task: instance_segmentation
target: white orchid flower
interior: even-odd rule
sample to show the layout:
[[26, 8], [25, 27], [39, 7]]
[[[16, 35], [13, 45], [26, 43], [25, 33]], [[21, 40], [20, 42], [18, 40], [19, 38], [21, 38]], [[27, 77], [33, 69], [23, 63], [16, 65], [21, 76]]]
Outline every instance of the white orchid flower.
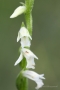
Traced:
[[10, 17], [10, 18], [14, 18], [20, 15], [26, 11], [26, 7], [24, 6], [20, 6], [16, 8], [13, 13]]
[[42, 79], [46, 79], [44, 78], [44, 74], [37, 74], [36, 72], [28, 70], [24, 70], [26, 71], [22, 71], [22, 75], [25, 77], [30, 79], [36, 82], [37, 86], [35, 89], [37, 89], [41, 88], [44, 84], [42, 80]]
[[21, 53], [18, 59], [15, 63], [14, 65], [17, 66], [15, 65], [19, 64], [22, 60], [24, 56], [26, 58], [26, 62], [27, 62], [26, 68], [30, 68], [35, 69], [35, 65], [34, 58], [38, 59], [38, 58], [33, 52], [28, 49], [24, 48], [22, 48]]
[[28, 31], [25, 27], [21, 27], [21, 28], [18, 33], [17, 39], [17, 43], [21, 38], [21, 42], [19, 43], [21, 43], [21, 47], [27, 47], [25, 46], [30, 47], [31, 43], [30, 42], [30, 38], [32, 41], [32, 39]]

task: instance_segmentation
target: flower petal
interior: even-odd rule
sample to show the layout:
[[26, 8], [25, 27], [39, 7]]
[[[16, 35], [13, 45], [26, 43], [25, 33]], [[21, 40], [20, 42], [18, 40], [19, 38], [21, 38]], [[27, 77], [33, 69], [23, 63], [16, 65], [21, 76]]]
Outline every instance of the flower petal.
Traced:
[[38, 83], [36, 84], [38, 85], [34, 88], [37, 89], [41, 88], [44, 84], [42, 80], [41, 79], [34, 82]]
[[10, 17], [10, 18], [14, 18], [20, 15], [26, 11], [26, 7], [24, 6], [20, 6], [16, 8], [13, 13]]
[[20, 63], [23, 58], [23, 57], [22, 53], [21, 53], [18, 59], [15, 63], [14, 66], [15, 66]]
[[40, 77], [38, 78], [45, 79], [44, 76], [44, 74], [42, 74], [38, 76]]
[[31, 51], [29, 49], [23, 48], [22, 51], [24, 54], [25, 58], [33, 57], [37, 59], [39, 58]]
[[30, 39], [27, 37], [22, 37], [21, 40], [21, 44], [22, 48], [25, 47], [30, 47], [31, 43], [30, 44]]

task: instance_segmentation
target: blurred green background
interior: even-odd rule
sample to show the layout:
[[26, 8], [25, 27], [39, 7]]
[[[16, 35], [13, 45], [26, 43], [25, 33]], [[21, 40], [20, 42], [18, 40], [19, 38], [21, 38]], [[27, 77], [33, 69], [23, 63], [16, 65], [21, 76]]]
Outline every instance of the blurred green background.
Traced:
[[[39, 60], [35, 60], [36, 64], [36, 68], [35, 70], [36, 72], [41, 74], [44, 73], [46, 80], [44, 80], [44, 87], [38, 90], [60, 90], [60, 0], [35, 0], [35, 2], [33, 10], [33, 38], [31, 48], [32, 51], [38, 56]], [[20, 28], [22, 20], [23, 22], [24, 20], [24, 15], [18, 16], [17, 18], [13, 19], [11, 19], [9, 18], [12, 13], [13, 13], [14, 9], [20, 5], [19, 2], [24, 1], [22, 0], [0, 0], [0, 90], [17, 90], [15, 84], [15, 82], [17, 75], [20, 71], [18, 64], [15, 68], [14, 65], [15, 62], [19, 56], [18, 50], [20, 45], [20, 44], [16, 42], [16, 40], [17, 34]], [[36, 86], [35, 82], [29, 80], [29, 90], [35, 90], [35, 86]]]

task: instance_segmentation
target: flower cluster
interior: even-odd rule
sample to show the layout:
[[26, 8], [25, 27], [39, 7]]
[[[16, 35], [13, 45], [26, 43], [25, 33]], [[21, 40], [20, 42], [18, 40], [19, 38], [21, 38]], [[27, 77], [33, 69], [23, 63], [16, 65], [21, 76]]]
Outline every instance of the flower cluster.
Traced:
[[[22, 73], [23, 76], [32, 80], [36, 82], [37, 86], [36, 89], [38, 89], [44, 85], [43, 81], [41, 80], [46, 78], [44, 78], [44, 74], [40, 74], [42, 75], [35, 73], [37, 72], [35, 72], [31, 70], [28, 69], [35, 69], [35, 63], [34, 58], [37, 59], [39, 58], [29, 49], [31, 45], [31, 42], [32, 38], [29, 32], [25, 26], [22, 26], [19, 31], [18, 34], [17, 38], [17, 42], [20, 41], [21, 48], [20, 51], [20, 55], [18, 59], [17, 60], [14, 65], [16, 66], [17, 64], [22, 63], [20, 62], [24, 59], [22, 58], [25, 58], [27, 63], [25, 69], [23, 69], [21, 73]], [[14, 18], [21, 14], [26, 12], [26, 7], [24, 6], [20, 6], [16, 9], [15, 10], [11, 16], [10, 17], [10, 18]]]

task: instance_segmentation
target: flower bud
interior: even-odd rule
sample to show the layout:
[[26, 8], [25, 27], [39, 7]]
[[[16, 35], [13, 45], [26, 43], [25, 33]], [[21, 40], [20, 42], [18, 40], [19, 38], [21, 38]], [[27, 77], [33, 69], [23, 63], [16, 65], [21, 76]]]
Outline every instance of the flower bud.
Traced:
[[20, 6], [16, 8], [13, 13], [10, 17], [10, 18], [14, 18], [20, 15], [26, 11], [26, 7], [24, 6]]

